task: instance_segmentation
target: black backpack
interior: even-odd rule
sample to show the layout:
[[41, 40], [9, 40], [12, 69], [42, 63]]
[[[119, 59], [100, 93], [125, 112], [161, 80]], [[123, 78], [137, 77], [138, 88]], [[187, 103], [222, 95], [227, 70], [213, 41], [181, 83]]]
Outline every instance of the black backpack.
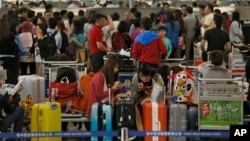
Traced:
[[197, 16], [195, 16], [196, 20], [195, 34], [194, 36], [195, 40], [195, 41], [199, 41], [199, 37], [201, 33], [201, 26], [199, 24], [199, 20]]
[[70, 83], [71, 82], [76, 82], [76, 73], [74, 69], [69, 67], [62, 67], [57, 70], [57, 74], [55, 82], [61, 82], [61, 80], [65, 77], [67, 77]]
[[69, 46], [68, 37], [66, 33], [62, 32], [61, 31], [62, 40], [62, 44], [60, 49], [60, 53], [65, 53], [66, 46], [67, 48]]
[[46, 60], [53, 61], [51, 60], [56, 60], [57, 56], [58, 56], [57, 49], [58, 49], [56, 43], [54, 36], [58, 33], [57, 32], [56, 30], [53, 34], [48, 34], [47, 38], [46, 36], [46, 41], [47, 49], [46, 47], [47, 56]]

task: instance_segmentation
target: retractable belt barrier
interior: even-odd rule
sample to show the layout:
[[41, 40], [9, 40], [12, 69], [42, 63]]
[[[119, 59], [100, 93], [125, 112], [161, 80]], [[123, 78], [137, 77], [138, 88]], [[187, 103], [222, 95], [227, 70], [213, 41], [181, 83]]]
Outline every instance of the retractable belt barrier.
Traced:
[[128, 131], [127, 127], [120, 130], [122, 131], [97, 131], [93, 132], [85, 131], [78, 131], [58, 132], [44, 132], [20, 133], [0, 133], [0, 138], [35, 138], [40, 137], [38, 138], [47, 137], [52, 137], [50, 138], [57, 137], [69, 138], [76, 137], [74, 138], [84, 137], [103, 136], [114, 136], [114, 137], [118, 136], [118, 132], [121, 132], [122, 137], [121, 138], [125, 140], [129, 137], [135, 136], [139, 137], [148, 136], [163, 136], [182, 137], [208, 137], [225, 138], [229, 138], [229, 131]]

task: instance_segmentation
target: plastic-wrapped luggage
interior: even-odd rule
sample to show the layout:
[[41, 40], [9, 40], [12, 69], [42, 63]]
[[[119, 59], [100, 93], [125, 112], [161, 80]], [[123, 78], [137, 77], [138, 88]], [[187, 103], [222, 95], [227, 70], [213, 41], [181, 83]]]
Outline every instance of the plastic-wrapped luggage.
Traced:
[[[187, 105], [185, 104], [178, 103], [174, 103], [169, 105], [169, 131], [186, 131], [187, 129]], [[169, 137], [169, 141], [186, 141], [186, 137]]]
[[31, 95], [34, 99], [34, 102], [44, 102], [45, 100], [45, 78], [37, 75], [22, 75], [18, 78], [20, 82], [22, 79], [22, 83], [24, 87], [25, 88], [21, 91], [20, 95], [23, 100], [27, 95]]

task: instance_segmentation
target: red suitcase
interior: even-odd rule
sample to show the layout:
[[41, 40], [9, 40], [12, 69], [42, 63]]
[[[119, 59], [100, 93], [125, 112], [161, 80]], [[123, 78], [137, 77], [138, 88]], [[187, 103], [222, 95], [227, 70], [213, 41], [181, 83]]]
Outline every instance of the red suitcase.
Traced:
[[[147, 101], [143, 103], [143, 120], [144, 130], [147, 131], [166, 131], [167, 129], [167, 108], [165, 103], [155, 102], [153, 102]], [[163, 136], [149, 136], [144, 138], [144, 141], [167, 141], [167, 138]]]

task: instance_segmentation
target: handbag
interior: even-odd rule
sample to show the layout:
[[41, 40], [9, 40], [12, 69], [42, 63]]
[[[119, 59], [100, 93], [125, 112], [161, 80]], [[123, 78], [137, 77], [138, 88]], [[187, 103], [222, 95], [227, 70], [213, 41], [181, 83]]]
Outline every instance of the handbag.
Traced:
[[183, 48], [184, 44], [184, 40], [183, 36], [179, 36], [178, 39], [178, 46], [179, 48]]
[[209, 61], [208, 60], [208, 55], [207, 51], [203, 51], [202, 54], [202, 58], [203, 62]]
[[77, 99], [78, 95], [78, 83], [76, 82], [72, 82], [70, 83], [67, 77], [65, 77], [61, 79], [61, 82], [51, 82], [49, 88], [49, 95], [50, 101], [55, 101], [60, 103], [62, 111], [66, 109], [66, 104], [71, 101], [71, 102], [76, 99]]
[[143, 131], [144, 126], [143, 128], [143, 122], [141, 113], [138, 107], [138, 104], [136, 104], [135, 107], [136, 121], [136, 126], [138, 131]]
[[66, 48], [65, 51], [68, 55], [73, 56], [77, 55], [76, 54], [76, 50], [75, 45], [74, 43], [70, 43]]

